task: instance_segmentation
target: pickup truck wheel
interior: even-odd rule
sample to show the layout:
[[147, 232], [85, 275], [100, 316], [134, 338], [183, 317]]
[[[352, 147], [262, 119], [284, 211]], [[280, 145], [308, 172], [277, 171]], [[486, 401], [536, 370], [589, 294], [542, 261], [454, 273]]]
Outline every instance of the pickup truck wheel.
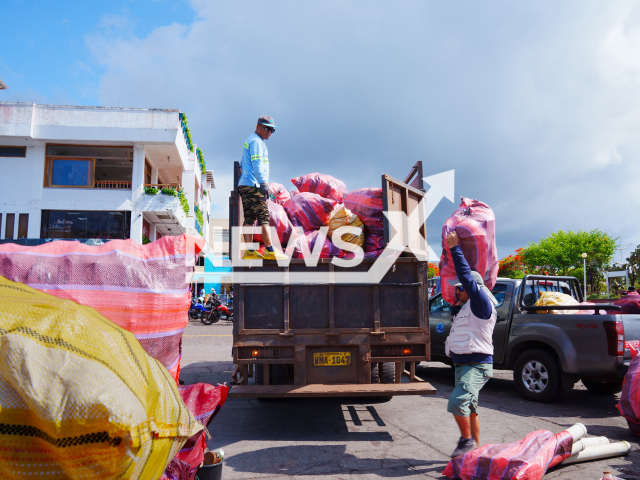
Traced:
[[582, 379], [581, 380], [583, 384], [589, 391], [591, 393], [598, 395], [611, 395], [619, 393], [622, 391], [623, 383], [621, 382], [607, 382], [593, 381]]
[[516, 387], [520, 394], [526, 399], [538, 402], [549, 402], [562, 392], [561, 383], [561, 371], [555, 356], [544, 350], [532, 349], [524, 352], [519, 356], [515, 363], [513, 373]]
[[386, 384], [391, 384], [395, 383], [395, 362], [386, 362], [378, 364], [382, 369], [380, 377], [381, 383]]

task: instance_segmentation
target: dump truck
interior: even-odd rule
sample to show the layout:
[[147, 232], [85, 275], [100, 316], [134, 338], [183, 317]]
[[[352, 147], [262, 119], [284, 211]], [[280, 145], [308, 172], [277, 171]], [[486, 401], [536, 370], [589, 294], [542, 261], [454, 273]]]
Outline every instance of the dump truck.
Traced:
[[[381, 180], [384, 212], [397, 212], [398, 223], [384, 217], [384, 243], [400, 253], [391, 263], [379, 282], [345, 280], [344, 272], [368, 275], [377, 259], [363, 259], [358, 266], [349, 268], [337, 265], [332, 259], [320, 259], [310, 268], [303, 259], [290, 259], [286, 267], [274, 261], [251, 261], [250, 265], [238, 266], [236, 261], [233, 268], [234, 290], [233, 362], [240, 366], [242, 381], [231, 389], [229, 396], [238, 398], [363, 396], [387, 399], [395, 395], [436, 395], [436, 389], [415, 375], [415, 364], [430, 360], [429, 299], [426, 256], [416, 255], [416, 251], [427, 252], [423, 199], [427, 196], [423, 187], [422, 162], [417, 162], [403, 182], [383, 173]], [[233, 258], [240, 258], [240, 234], [233, 234], [233, 227], [242, 226], [244, 219], [241, 199], [238, 193], [239, 163], [235, 162], [234, 188], [229, 198], [230, 250]], [[302, 272], [315, 274], [316, 280], [301, 283], [292, 280]], [[256, 280], [256, 274], [273, 273], [277, 280]]]

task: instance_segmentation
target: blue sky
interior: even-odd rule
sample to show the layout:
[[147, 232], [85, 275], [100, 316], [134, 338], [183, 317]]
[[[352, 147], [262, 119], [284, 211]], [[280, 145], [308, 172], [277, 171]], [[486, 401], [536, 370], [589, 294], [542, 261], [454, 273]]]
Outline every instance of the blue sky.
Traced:
[[[488, 202], [496, 214], [498, 250], [501, 257], [554, 231], [600, 228], [627, 243], [640, 244], [638, 214], [640, 200], [640, 6], [632, 0], [507, 1], [501, 0], [444, 2], [420, 0], [326, 0], [319, 2], [245, 0], [236, 2], [212, 0], [63, 3], [4, 1], [3, 11], [11, 20], [0, 32], [0, 77], [11, 87], [0, 98], [45, 103], [175, 108], [187, 113], [192, 134], [216, 177], [214, 217], [225, 217], [233, 165], [260, 115], [270, 114], [282, 128], [268, 141], [272, 180], [290, 186], [290, 178], [317, 170], [342, 179], [349, 189], [379, 185], [383, 172], [401, 179], [417, 159], [424, 161], [425, 175], [456, 170], [456, 194]], [[437, 252], [441, 226], [457, 206], [444, 199], [427, 221], [428, 239]]]
[[106, 69], [96, 64], [86, 44], [87, 37], [98, 34], [108, 35], [125, 31], [144, 38], [157, 27], [174, 23], [190, 23], [196, 14], [187, 1], [142, 0], [109, 2], [4, 0], [2, 10], [4, 19], [0, 36], [3, 46], [0, 50], [0, 77], [12, 89], [0, 99], [17, 98], [27, 101], [47, 101], [85, 105], [100, 105], [99, 79]]

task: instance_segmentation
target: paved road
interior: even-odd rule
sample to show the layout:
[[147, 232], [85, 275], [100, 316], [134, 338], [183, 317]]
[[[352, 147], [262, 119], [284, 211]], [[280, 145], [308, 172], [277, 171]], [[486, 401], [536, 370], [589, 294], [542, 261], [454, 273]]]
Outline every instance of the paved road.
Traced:
[[[317, 478], [445, 478], [441, 474], [458, 439], [457, 429], [451, 415], [446, 412], [446, 404], [453, 385], [453, 370], [441, 363], [433, 362], [417, 367], [417, 374], [431, 382], [438, 390], [437, 397], [417, 396], [396, 397], [385, 404], [364, 399], [278, 399], [265, 401], [249, 399], [228, 400], [209, 428], [213, 436], [208, 443], [210, 448], [224, 448], [226, 455], [223, 479], [237, 479], [301, 477], [310, 480]], [[590, 435], [604, 435], [612, 439], [630, 441], [634, 450], [630, 456], [557, 468], [546, 474], [545, 479], [595, 480], [601, 478], [603, 470], [609, 470], [628, 480], [640, 480], [640, 456], [637, 438], [630, 434], [625, 421], [620, 417], [615, 407], [619, 396], [601, 397], [592, 395], [580, 384], [555, 404], [540, 404], [523, 400], [516, 392], [509, 372], [497, 372], [481, 392], [482, 443], [514, 442], [534, 430], [545, 429], [557, 433], [578, 422], [585, 424]], [[208, 326], [190, 322], [184, 335], [181, 378], [187, 383], [204, 382], [215, 384], [229, 381], [233, 368], [231, 360], [231, 326], [219, 324]]]

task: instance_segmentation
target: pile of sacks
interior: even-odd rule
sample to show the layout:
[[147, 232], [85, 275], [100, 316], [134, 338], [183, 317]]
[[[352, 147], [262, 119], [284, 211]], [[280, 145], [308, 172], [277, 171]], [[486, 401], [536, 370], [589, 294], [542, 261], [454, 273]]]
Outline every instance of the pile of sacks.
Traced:
[[[319, 258], [350, 257], [356, 255], [343, 245], [342, 249], [335, 245], [333, 235], [339, 227], [355, 227], [359, 229], [341, 236], [342, 241], [358, 247], [364, 251], [364, 258], [377, 258], [384, 249], [382, 188], [363, 188], [347, 192], [345, 184], [332, 176], [318, 173], [312, 173], [291, 179], [295, 188], [289, 192], [282, 184], [270, 183], [268, 205], [270, 216], [270, 226], [274, 227], [283, 249], [289, 246], [289, 240], [293, 242], [293, 258], [308, 258], [314, 252], [320, 251]], [[303, 234], [298, 236], [294, 235], [294, 227], [300, 227]], [[321, 227], [329, 227], [326, 236], [320, 231]], [[255, 235], [254, 240], [262, 244], [261, 235]], [[319, 241], [323, 244], [315, 246]]]

